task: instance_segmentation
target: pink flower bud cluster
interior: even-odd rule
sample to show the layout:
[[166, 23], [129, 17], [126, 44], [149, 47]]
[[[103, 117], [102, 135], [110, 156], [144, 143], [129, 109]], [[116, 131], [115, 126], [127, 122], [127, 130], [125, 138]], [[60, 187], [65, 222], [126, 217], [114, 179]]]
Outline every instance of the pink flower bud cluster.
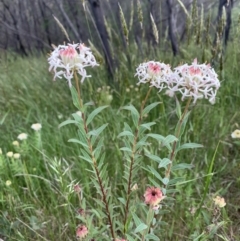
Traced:
[[149, 82], [151, 87], [152, 85], [160, 90], [167, 89], [166, 93], [171, 97], [175, 95], [175, 93], [180, 92], [182, 96], [182, 100], [189, 97], [192, 97], [194, 103], [199, 99], [203, 98], [208, 99], [210, 103], [215, 104], [216, 93], [220, 86], [220, 83], [214, 70], [209, 64], [198, 64], [196, 58], [191, 65], [186, 64], [178, 66], [172, 71], [169, 66], [162, 63], [151, 61], [141, 64], [137, 68], [135, 76], [138, 76], [139, 83], [145, 83]]
[[60, 45], [54, 49], [54, 50], [51, 54], [48, 60], [50, 67], [49, 66], [49, 71], [53, 70], [55, 74], [54, 77], [54, 81], [57, 77], [61, 79], [63, 77], [67, 79], [68, 81], [70, 87], [71, 85], [71, 79], [72, 79], [74, 75], [74, 71], [75, 71], [82, 77], [81, 82], [83, 82], [86, 77], [92, 77], [89, 75], [87, 75], [86, 69], [84, 68], [89, 66], [93, 67], [98, 65], [90, 49], [83, 44], [70, 44], [66, 45]]

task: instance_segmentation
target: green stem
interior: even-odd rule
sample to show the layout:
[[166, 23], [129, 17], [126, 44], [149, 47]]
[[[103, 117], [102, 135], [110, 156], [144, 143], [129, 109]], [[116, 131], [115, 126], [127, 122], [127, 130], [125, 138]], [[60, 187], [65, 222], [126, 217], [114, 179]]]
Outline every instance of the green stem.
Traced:
[[[115, 240], [115, 235], [112, 217], [109, 208], [109, 206], [107, 198], [107, 190], [104, 186], [103, 180], [102, 179], [100, 175], [100, 171], [98, 167], [96, 157], [95, 159], [94, 153], [93, 146], [92, 146], [90, 137], [88, 137], [88, 132], [89, 134], [88, 128], [86, 123], [86, 119], [85, 114], [86, 113], [82, 112], [82, 116], [84, 128], [88, 145], [89, 152], [91, 156], [92, 162], [92, 166], [95, 172], [97, 179], [101, 192], [102, 199], [105, 206], [106, 214], [108, 221], [111, 234], [112, 238], [112, 240]], [[78, 94], [78, 98], [80, 109], [81, 110], [83, 110], [83, 105], [80, 91], [79, 82], [76, 71], [74, 71], [74, 77], [77, 89]], [[79, 200], [81, 203], [81, 198], [79, 193]]]
[[78, 98], [80, 109], [84, 108], [83, 107], [81, 96], [81, 95], [80, 89], [79, 82], [78, 78], [77, 73], [78, 72], [74, 71], [74, 77], [77, 89], [78, 94]]
[[142, 102], [141, 108], [140, 111], [140, 115], [138, 120], [138, 124], [135, 132], [134, 143], [133, 141], [131, 160], [130, 162], [129, 175], [128, 181], [127, 196], [125, 208], [124, 217], [124, 234], [126, 234], [126, 225], [128, 217], [129, 208], [130, 200], [131, 189], [132, 183], [133, 168], [135, 159], [136, 149], [136, 145], [138, 140], [139, 134], [139, 126], [141, 125], [142, 119], [143, 118], [142, 114], [144, 107], [152, 89], [152, 86], [148, 91], [145, 98]]
[[[170, 155], [170, 158], [169, 158], [171, 162], [168, 166], [166, 171], [165, 174], [165, 178], [169, 178], [170, 177], [171, 169], [173, 162], [175, 158], [177, 143], [180, 140], [176, 140], [175, 142], [174, 140], [172, 151]], [[189, 98], [184, 110], [183, 114], [181, 116], [176, 133], [176, 138], [179, 139], [180, 135], [181, 129], [185, 115], [186, 115], [189, 108], [190, 103], [192, 99], [193, 98]]]

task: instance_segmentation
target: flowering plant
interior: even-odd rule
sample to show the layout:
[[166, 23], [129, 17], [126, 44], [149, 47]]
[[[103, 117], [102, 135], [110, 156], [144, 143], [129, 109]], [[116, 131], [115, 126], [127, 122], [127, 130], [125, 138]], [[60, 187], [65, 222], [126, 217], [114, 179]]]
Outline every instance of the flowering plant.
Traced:
[[[160, 228], [164, 222], [162, 220], [163, 207], [167, 209], [168, 205], [173, 199], [168, 195], [177, 191], [173, 188], [178, 182], [178, 178], [170, 179], [173, 171], [192, 168], [192, 165], [185, 163], [176, 163], [177, 153], [183, 149], [203, 147], [195, 143], [181, 143], [181, 138], [190, 114], [191, 104], [204, 97], [213, 103], [220, 84], [214, 71], [209, 65], [198, 64], [195, 59], [192, 65], [181, 65], [172, 70], [168, 64], [152, 61], [140, 64], [135, 73], [139, 80], [139, 84], [149, 84], [148, 92], [143, 100], [139, 111], [132, 105], [128, 105], [121, 108], [122, 111], [128, 111], [132, 118], [131, 122], [122, 124], [123, 131], [117, 137], [123, 145], [116, 143], [117, 149], [122, 151], [121, 155], [124, 165], [124, 174], [119, 185], [120, 189], [117, 195], [108, 175], [104, 152], [104, 138], [100, 135], [107, 128], [108, 124], [97, 127], [93, 124], [94, 118], [109, 106], [100, 106], [89, 113], [89, 104], [84, 104], [81, 94], [80, 82], [83, 83], [85, 78], [89, 77], [85, 68], [89, 66], [93, 67], [98, 65], [89, 48], [81, 44], [59, 45], [52, 53], [48, 59], [51, 68], [55, 73], [54, 78], [60, 78], [65, 77], [68, 81], [74, 105], [78, 108], [78, 114], [72, 114], [72, 119], [63, 122], [60, 127], [70, 124], [76, 125], [78, 129], [78, 137], [68, 140], [80, 145], [81, 154], [80, 159], [87, 162], [91, 167], [88, 171], [91, 175], [89, 182], [93, 183], [97, 194], [92, 196], [96, 206], [89, 209], [87, 197], [78, 183], [72, 187], [79, 197], [80, 207], [78, 214], [79, 224], [76, 229], [76, 236], [81, 240], [88, 238], [88, 240], [126, 240], [130, 241], [141, 240], [160, 240], [161, 236]], [[148, 105], [147, 102], [153, 88], [157, 88], [159, 92], [164, 90], [171, 96], [176, 95], [177, 105], [176, 112], [179, 119], [175, 129], [174, 135], [163, 136], [157, 133], [151, 133], [151, 127], [157, 124], [153, 121], [145, 123], [145, 116], [154, 108], [159, 105], [159, 101]], [[168, 156], [161, 159], [159, 150], [153, 153], [151, 147], [152, 139], [168, 150]], [[139, 175], [143, 170], [148, 173], [148, 181], [142, 183], [139, 188]], [[188, 99], [183, 112], [177, 99], [178, 92], [183, 100]], [[148, 158], [151, 164], [143, 165], [143, 158]], [[70, 82], [74, 77], [76, 88]], [[78, 73], [81, 77], [81, 81], [78, 80]]]

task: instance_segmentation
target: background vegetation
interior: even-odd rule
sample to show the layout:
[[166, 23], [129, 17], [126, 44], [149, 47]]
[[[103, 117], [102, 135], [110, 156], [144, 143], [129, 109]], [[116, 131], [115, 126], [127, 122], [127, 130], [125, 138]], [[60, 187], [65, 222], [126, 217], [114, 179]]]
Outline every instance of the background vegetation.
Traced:
[[[240, 169], [239, 142], [232, 139], [229, 134], [239, 126], [240, 87], [239, 83], [240, 67], [240, 27], [239, 6], [237, 2], [232, 10], [232, 25], [228, 45], [224, 45], [226, 18], [224, 13], [217, 21], [217, 8], [206, 13], [195, 3], [187, 7], [189, 16], [184, 22], [186, 27], [184, 37], [177, 33], [178, 53], [175, 57], [167, 32], [160, 31], [158, 44], [152, 30], [153, 42], [146, 38], [141, 39], [141, 52], [134, 32], [138, 27], [129, 28], [130, 17], [124, 12], [129, 35], [122, 33], [123, 40], [128, 36], [128, 46], [118, 42], [119, 36], [111, 27], [108, 35], [114, 58], [114, 78], [110, 77], [106, 57], [98, 44], [92, 48], [102, 66], [91, 71], [92, 78], [84, 82], [83, 91], [85, 102], [90, 101], [94, 102], [94, 107], [109, 104], [110, 108], [96, 119], [96, 126], [100, 123], [110, 123], [104, 133], [108, 140], [105, 144], [106, 160], [109, 164], [108, 171], [116, 194], [121, 191], [118, 184], [122, 177], [121, 152], [114, 149], [118, 134], [123, 130], [121, 124], [130, 118], [119, 110], [122, 106], [131, 103], [138, 107], [141, 100], [146, 93], [146, 87], [136, 86], [135, 69], [141, 62], [152, 59], [169, 63], [174, 66], [181, 62], [191, 62], [196, 56], [200, 62], [210, 62], [218, 74], [221, 81], [221, 87], [218, 93], [216, 105], [212, 105], [200, 100], [194, 108], [184, 138], [186, 142], [190, 141], [203, 144], [205, 149], [182, 152], [178, 158], [194, 165], [193, 169], [183, 174], [184, 180], [194, 180], [177, 186], [179, 193], [174, 196], [177, 202], [169, 208], [171, 213], [166, 215], [165, 220], [168, 225], [161, 235], [163, 240], [240, 240], [240, 209], [239, 205], [240, 195], [240, 182], [239, 173]], [[0, 83], [0, 146], [2, 150], [0, 157], [0, 237], [5, 240], [74, 240], [75, 230], [78, 223], [76, 217], [78, 209], [78, 200], [72, 189], [73, 183], [79, 182], [84, 189], [84, 193], [90, 197], [95, 195], [85, 169], [89, 167], [78, 158], [79, 146], [73, 143], [68, 143], [68, 139], [77, 135], [74, 126], [58, 127], [61, 122], [69, 118], [74, 111], [68, 86], [64, 80], [52, 81], [52, 74], [48, 72], [47, 54], [38, 52], [37, 55], [21, 56], [9, 50], [2, 51], [0, 67], [1, 74]], [[158, 130], [163, 136], [173, 132], [175, 117], [174, 102], [155, 92], [150, 98], [150, 102], [161, 101], [160, 105], [148, 116], [149, 120], [157, 122]], [[214, 164], [210, 187], [201, 209], [201, 215], [196, 220], [193, 213], [200, 203], [206, 184], [206, 174], [214, 157]], [[223, 196], [228, 204], [218, 217], [214, 217], [213, 196], [217, 194]], [[12, 144], [23, 131], [30, 136], [17, 147]], [[5, 157], [8, 151], [21, 153], [21, 158], [17, 160]], [[43, 127], [39, 135], [31, 129], [31, 124], [39, 122]], [[139, 177], [139, 184], [145, 181], [143, 172]], [[85, 25], [91, 29], [91, 23], [87, 17]], [[56, 36], [55, 42], [50, 39], [49, 43], [61, 44]], [[140, 184], [139, 197], [144, 192]], [[135, 11], [137, 20], [140, 10]], [[89, 202], [88, 209], [95, 205]], [[179, 9], [184, 12], [183, 8], [178, 4]], [[121, 20], [118, 24], [125, 27]], [[14, 49], [14, 44], [9, 47]], [[56, 31], [60, 31], [56, 25]]]

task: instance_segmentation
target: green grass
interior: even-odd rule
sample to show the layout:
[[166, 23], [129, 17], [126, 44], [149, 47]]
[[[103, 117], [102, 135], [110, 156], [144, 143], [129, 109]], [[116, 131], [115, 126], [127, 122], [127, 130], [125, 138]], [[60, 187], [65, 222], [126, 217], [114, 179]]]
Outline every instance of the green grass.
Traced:
[[[80, 182], [84, 190], [84, 194], [91, 200], [87, 204], [88, 210], [95, 206], [94, 200], [95, 192], [87, 171], [91, 167], [77, 157], [80, 155], [79, 145], [72, 143], [68, 143], [68, 139], [76, 137], [76, 127], [69, 125], [59, 129], [59, 124], [70, 117], [76, 111], [72, 104], [70, 92], [66, 82], [62, 80], [52, 81], [52, 74], [48, 72], [46, 56], [22, 58], [7, 52], [7, 57], [1, 59], [0, 68], [1, 73], [0, 84], [0, 147], [3, 153], [0, 159], [0, 235], [8, 240], [74, 240], [75, 230], [78, 223], [76, 216], [79, 205], [77, 196], [72, 191], [72, 183]], [[176, 161], [194, 164], [194, 168], [190, 171], [176, 171], [174, 175], [183, 177], [186, 181], [175, 186], [179, 192], [171, 196], [177, 200], [169, 206], [170, 214], [163, 215], [163, 221], [168, 223], [169, 227], [163, 227], [162, 240], [240, 240], [239, 224], [240, 216], [239, 210], [240, 188], [240, 180], [239, 176], [240, 168], [239, 142], [231, 139], [230, 135], [232, 131], [239, 127], [240, 109], [240, 72], [239, 63], [240, 59], [239, 44], [235, 39], [239, 36], [235, 32], [224, 55], [223, 70], [220, 70], [218, 58], [214, 67], [221, 79], [221, 86], [217, 95], [217, 101], [215, 105], [211, 105], [204, 100], [198, 101], [192, 112], [182, 142], [194, 142], [204, 144], [204, 149], [182, 151]], [[83, 83], [82, 91], [85, 102], [93, 101], [94, 105], [90, 109], [109, 103], [110, 107], [105, 110], [96, 118], [94, 125], [98, 126], [104, 123], [110, 124], [104, 133], [106, 158], [108, 165], [108, 171], [112, 186], [117, 196], [122, 192], [121, 184], [123, 173], [122, 152], [118, 149], [120, 141], [117, 137], [123, 128], [123, 122], [130, 122], [130, 116], [126, 111], [120, 110], [122, 106], [132, 103], [139, 108], [142, 98], [146, 95], [147, 87], [143, 86], [137, 87], [134, 75], [135, 67], [144, 61], [131, 54], [132, 70], [129, 70], [123, 54], [120, 58], [121, 62], [116, 78], [117, 84], [108, 90], [107, 74], [103, 66], [90, 72], [93, 77]], [[150, 97], [149, 103], [156, 101], [162, 102], [148, 115], [147, 120], [157, 122], [152, 131], [162, 135], [173, 134], [177, 119], [174, 100], [170, 100], [163, 94], [153, 91]], [[156, 55], [146, 58], [170, 62], [174, 67], [180, 62], [190, 62], [196, 57], [200, 60], [211, 61], [211, 52], [209, 48], [203, 51], [204, 46], [196, 46], [192, 43], [181, 47], [184, 51], [177, 58], [173, 58], [168, 52], [157, 51]], [[217, 194], [223, 196], [227, 203], [226, 207], [221, 211], [217, 221], [214, 221], [214, 208], [212, 202], [212, 196]], [[147, 182], [146, 174], [143, 170], [139, 175], [138, 183], [140, 187], [138, 193], [141, 200], [144, 190], [140, 186]], [[21, 142], [20, 147], [16, 148], [12, 144], [23, 131], [30, 136], [26, 141]], [[21, 153], [21, 160], [6, 158], [6, 153], [10, 151]], [[31, 129], [31, 124], [39, 122], [43, 127], [39, 136]], [[199, 207], [204, 194], [207, 194], [197, 218], [194, 214], [194, 210]], [[207, 175], [212, 162], [214, 174], [210, 179]], [[158, 154], [159, 147], [153, 143], [152, 152]], [[131, 53], [136, 53], [137, 49], [131, 44]], [[106, 97], [109, 93], [114, 97], [110, 102]], [[144, 157], [143, 166], [149, 164], [149, 160]], [[7, 180], [11, 181], [11, 186], [6, 185]], [[163, 151], [161, 157], [168, 154]], [[130, 92], [125, 92], [128, 87]], [[98, 87], [102, 87], [100, 93]]]

